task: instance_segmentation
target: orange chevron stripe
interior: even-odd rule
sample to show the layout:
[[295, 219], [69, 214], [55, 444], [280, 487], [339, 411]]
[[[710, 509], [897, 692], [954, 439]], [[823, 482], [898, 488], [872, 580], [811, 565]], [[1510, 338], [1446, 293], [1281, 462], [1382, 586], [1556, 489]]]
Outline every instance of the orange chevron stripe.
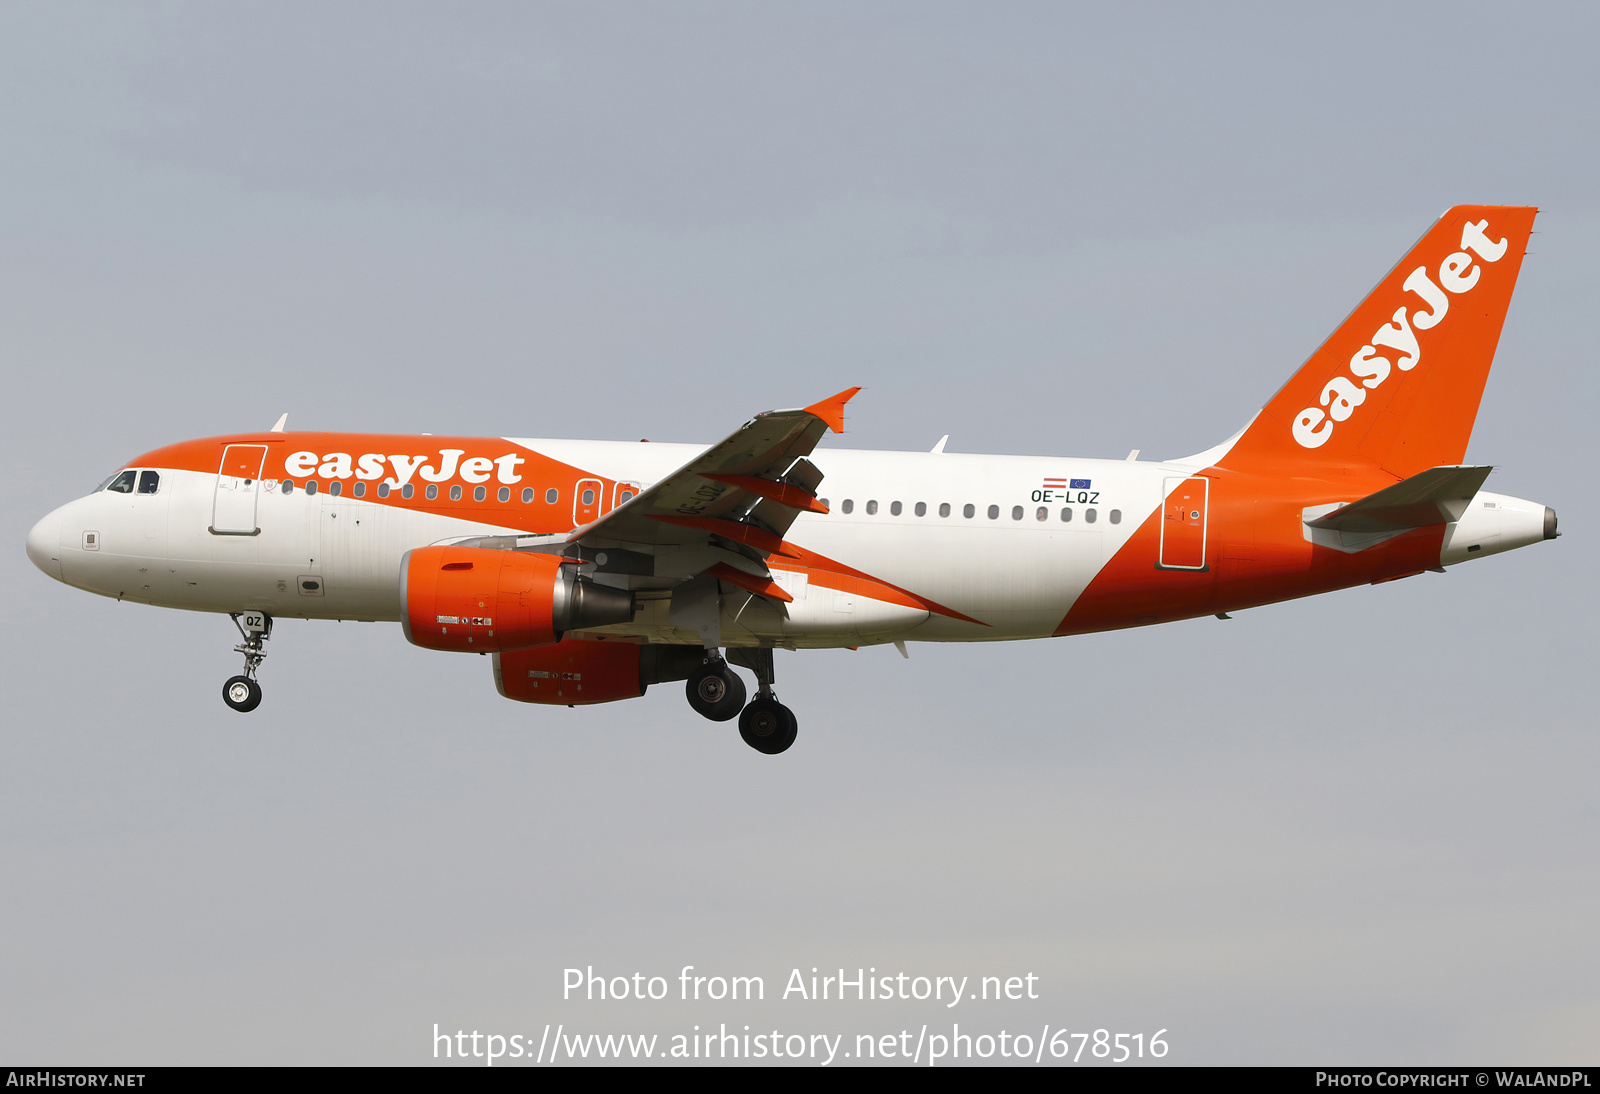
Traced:
[[706, 571], [720, 580], [744, 589], [755, 594], [784, 602], [792, 602], [793, 597], [775, 583], [744, 572], [726, 563], [718, 562]]
[[786, 564], [775, 568], [796, 570], [807, 573], [808, 580], [822, 586], [908, 607], [920, 607], [933, 613], [986, 627], [991, 625], [961, 613], [913, 592], [887, 582], [795, 544], [786, 542], [791, 558], [801, 565], [791, 566]]

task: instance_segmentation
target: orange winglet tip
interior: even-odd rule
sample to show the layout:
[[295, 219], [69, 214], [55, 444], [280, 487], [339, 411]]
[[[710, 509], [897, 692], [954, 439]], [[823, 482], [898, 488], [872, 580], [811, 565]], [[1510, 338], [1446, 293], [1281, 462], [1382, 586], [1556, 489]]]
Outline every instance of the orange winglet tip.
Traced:
[[750, 475], [702, 473], [702, 477], [736, 487], [794, 509], [826, 515], [830, 510], [816, 496], [807, 491], [791, 485]]
[[718, 562], [705, 571], [720, 580], [744, 589], [749, 592], [783, 602], [792, 602], [793, 597], [775, 583], [737, 569], [726, 563]]
[[806, 407], [805, 411], [819, 418], [835, 433], [844, 433], [844, 406], [863, 388], [856, 386], [840, 392], [826, 399]]

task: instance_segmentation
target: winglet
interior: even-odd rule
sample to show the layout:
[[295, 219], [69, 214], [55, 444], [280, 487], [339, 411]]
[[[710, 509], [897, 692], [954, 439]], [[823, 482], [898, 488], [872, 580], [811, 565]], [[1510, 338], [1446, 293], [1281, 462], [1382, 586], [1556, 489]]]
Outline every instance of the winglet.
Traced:
[[828, 398], [803, 409], [820, 419], [835, 433], [844, 433], [844, 407], [861, 389], [860, 385], [840, 392]]

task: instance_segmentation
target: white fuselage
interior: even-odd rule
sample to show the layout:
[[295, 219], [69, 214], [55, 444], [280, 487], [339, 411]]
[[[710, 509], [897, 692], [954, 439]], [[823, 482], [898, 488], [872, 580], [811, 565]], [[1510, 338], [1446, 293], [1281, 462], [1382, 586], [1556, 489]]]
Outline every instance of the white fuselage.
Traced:
[[[819, 584], [781, 557], [768, 559], [773, 579], [794, 598], [786, 606], [760, 597], [730, 596], [722, 600], [723, 645], [843, 646], [898, 640], [973, 641], [1042, 637], [1054, 633], [1081, 594], [1184, 477], [1196, 473], [1210, 455], [1169, 463], [1010, 456], [827, 450], [812, 457], [826, 477], [818, 491], [832, 510], [827, 515], [801, 514], [785, 538], [807, 549], [965, 616], [932, 612], [912, 601]], [[29, 553], [42, 568], [68, 584], [120, 599], [208, 612], [265, 611], [275, 616], [361, 620], [398, 620], [400, 558], [411, 548], [483, 535], [526, 535], [513, 521], [496, 524], [321, 492], [261, 490], [256, 505], [257, 535], [221, 535], [210, 530], [218, 502], [218, 474], [160, 467], [160, 488], [150, 495], [101, 491], [65, 505], [40, 522], [29, 538]], [[704, 450], [699, 445], [510, 439], [512, 443], [598, 475], [647, 488]], [[1544, 507], [1484, 492], [1447, 532], [1439, 561], [1452, 563], [1541, 539]], [[672, 620], [670, 598], [644, 594], [634, 622], [605, 629], [657, 641], [693, 643], [699, 638]], [[654, 559], [657, 574], [698, 570], [703, 561], [676, 559], [663, 547]], [[596, 580], [627, 583], [602, 573]]]
[[[811, 584], [777, 557], [770, 560], [775, 579], [795, 597], [784, 611], [766, 602], [728, 604], [722, 635], [729, 646], [775, 638], [797, 645], [842, 645], [912, 636], [922, 640], [1003, 639], [1049, 635], [1103, 564], [1160, 503], [1164, 479], [1189, 470], [1176, 465], [1063, 458], [830, 450], [813, 457], [827, 476], [819, 492], [832, 508], [827, 515], [801, 514], [787, 539], [988, 624], [982, 627], [915, 608]], [[218, 475], [160, 468], [161, 485], [153, 495], [98, 492], [61, 507], [36, 528], [29, 550], [51, 555], [45, 569], [68, 584], [120, 599], [201, 611], [265, 610], [276, 616], [365, 620], [397, 620], [400, 556], [414, 547], [479, 535], [516, 534], [524, 530], [350, 498], [261, 490], [257, 504], [258, 535], [218, 535], [211, 532]], [[649, 486], [703, 450], [703, 445], [524, 440], [515, 443], [613, 479]], [[638, 624], [607, 629], [676, 641], [664, 605], [653, 615], [647, 605]], [[1045, 479], [1089, 479], [1090, 489], [1046, 488]]]

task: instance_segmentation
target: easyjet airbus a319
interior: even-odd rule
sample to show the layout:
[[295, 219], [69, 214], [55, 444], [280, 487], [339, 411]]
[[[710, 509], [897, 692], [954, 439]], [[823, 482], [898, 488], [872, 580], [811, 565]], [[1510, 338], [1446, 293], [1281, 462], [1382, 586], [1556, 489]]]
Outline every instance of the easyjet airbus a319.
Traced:
[[[320, 433], [267, 432], [186, 441], [141, 455], [94, 491], [42, 518], [27, 536], [27, 554], [49, 577], [104, 596], [234, 617], [244, 669], [224, 685], [224, 701], [245, 712], [262, 700], [256, 674], [276, 617], [400, 622], [408, 641], [431, 650], [490, 655], [499, 693], [521, 702], [570, 706], [639, 697], [650, 684], [685, 679], [689, 705], [711, 720], [738, 719], [742, 739], [763, 753], [782, 753], [796, 738], [796, 716], [773, 695], [773, 651], [916, 641], [973, 642], [1071, 635], [1209, 615], [1418, 574], [1556, 537], [1552, 509], [1481, 489], [1491, 468], [1461, 464], [1537, 210], [1523, 207], [1460, 206], [1442, 217], [1240, 433], [1197, 456], [1159, 461], [946, 454], [815, 449], [826, 430], [840, 431], [853, 388], [805, 408], [760, 413], [717, 445]], [[729, 662], [753, 671], [759, 690], [752, 701]]]

